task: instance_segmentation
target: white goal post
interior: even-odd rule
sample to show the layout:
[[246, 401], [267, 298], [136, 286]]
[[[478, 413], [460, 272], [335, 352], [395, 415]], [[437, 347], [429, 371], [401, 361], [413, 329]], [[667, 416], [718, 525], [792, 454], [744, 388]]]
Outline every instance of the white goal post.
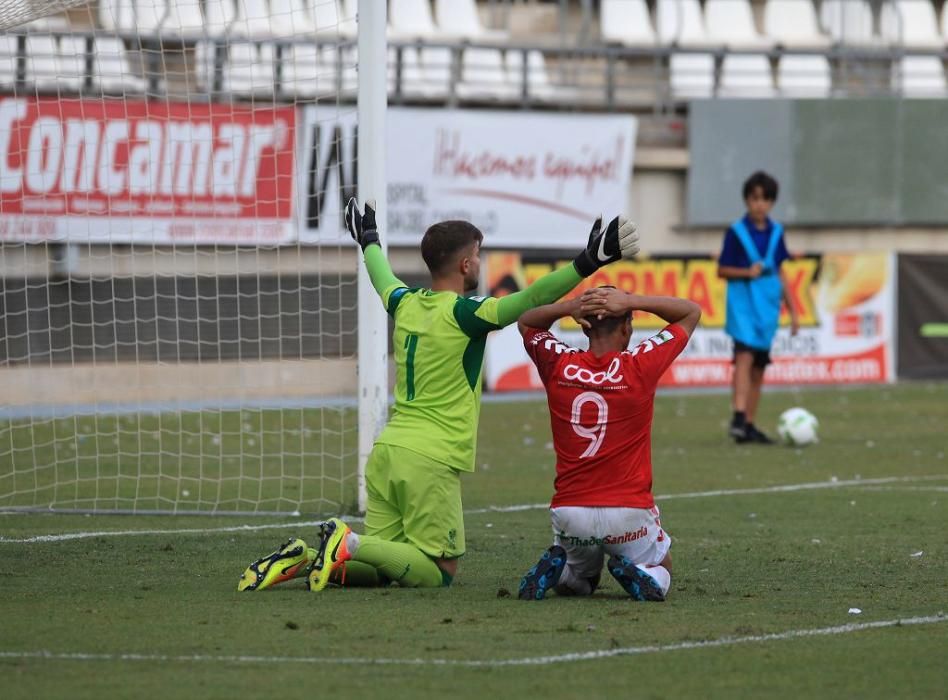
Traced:
[[385, 222], [386, 2], [363, 0], [0, 0], [0, 510], [206, 514], [340, 514], [365, 509], [364, 463], [388, 413], [388, 321], [342, 222], [347, 197], [376, 198], [380, 222]]

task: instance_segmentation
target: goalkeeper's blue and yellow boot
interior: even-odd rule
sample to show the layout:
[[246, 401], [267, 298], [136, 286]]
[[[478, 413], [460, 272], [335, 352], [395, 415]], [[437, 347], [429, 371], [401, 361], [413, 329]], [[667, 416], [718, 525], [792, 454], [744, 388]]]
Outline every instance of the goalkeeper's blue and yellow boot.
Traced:
[[339, 518], [333, 518], [320, 525], [320, 543], [308, 577], [308, 583], [310, 591], [321, 591], [329, 584], [330, 578], [334, 573], [338, 572], [336, 577], [344, 584], [345, 562], [351, 558], [347, 545], [347, 536], [351, 533], [351, 529]]
[[296, 538], [291, 538], [275, 552], [254, 562], [245, 570], [238, 584], [237, 591], [251, 590], [261, 590], [301, 575], [305, 575], [310, 564], [315, 560], [317, 553], [315, 549], [307, 547], [304, 540]]
[[553, 545], [544, 553], [539, 561], [525, 574], [520, 583], [518, 596], [520, 600], [542, 600], [550, 589], [556, 586], [565, 568], [567, 557], [566, 549], [559, 545]]
[[634, 599], [638, 601], [646, 601], [663, 602], [666, 598], [665, 594], [656, 580], [626, 557], [613, 555], [607, 562], [607, 567], [610, 573], [627, 593]]

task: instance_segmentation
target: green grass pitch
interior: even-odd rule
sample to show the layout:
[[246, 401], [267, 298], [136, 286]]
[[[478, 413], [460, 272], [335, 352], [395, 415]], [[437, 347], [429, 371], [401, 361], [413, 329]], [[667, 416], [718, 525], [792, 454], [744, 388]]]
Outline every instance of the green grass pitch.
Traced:
[[[673, 537], [674, 575], [669, 600], [663, 604], [632, 603], [608, 576], [592, 599], [549, 598], [539, 604], [516, 600], [518, 579], [550, 542], [548, 515], [542, 508], [494, 510], [488, 508], [545, 503], [552, 492], [553, 463], [546, 407], [542, 401], [484, 405], [476, 473], [464, 479], [466, 518], [468, 550], [453, 588], [436, 590], [338, 589], [310, 595], [301, 580], [260, 593], [235, 592], [242, 568], [292, 534], [312, 539], [315, 530], [290, 517], [0, 515], [0, 672], [3, 698], [267, 698], [800, 697], [947, 697], [948, 684], [948, 383], [918, 383], [891, 387], [767, 393], [760, 423], [772, 429], [781, 410], [802, 404], [821, 420], [821, 444], [804, 449], [732, 445], [725, 437], [726, 395], [662, 395], [656, 403], [653, 453], [655, 486], [664, 525]], [[157, 529], [157, 534], [89, 537], [56, 542], [10, 542], [40, 534]], [[168, 440], [184, 430], [204, 448], [199, 425], [166, 416], [162, 425], [141, 428]], [[279, 467], [291, 479], [305, 460], [309, 447]], [[279, 434], [280, 412], [260, 414], [268, 435]], [[856, 629], [841, 626], [915, 619], [926, 622]], [[213, 445], [220, 448], [222, 476], [235, 445]], [[220, 528], [282, 524], [281, 528], [217, 532]], [[18, 426], [0, 425], [10, 441]], [[13, 466], [0, 462], [0, 479]], [[802, 636], [809, 629], [835, 632]], [[340, 439], [331, 429], [322, 439]]]

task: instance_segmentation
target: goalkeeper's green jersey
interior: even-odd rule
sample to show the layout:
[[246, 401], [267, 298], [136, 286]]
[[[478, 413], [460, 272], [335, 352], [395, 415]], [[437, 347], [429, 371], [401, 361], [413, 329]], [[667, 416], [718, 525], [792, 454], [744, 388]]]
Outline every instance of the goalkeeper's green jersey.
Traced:
[[581, 278], [572, 265], [551, 273], [524, 290], [502, 298], [482, 297], [462, 297], [453, 292], [408, 287], [393, 275], [380, 247], [371, 244], [365, 251], [365, 260], [372, 282], [394, 323], [393, 339], [396, 368], [395, 404], [390, 419], [377, 442], [407, 448], [458, 470], [473, 471], [480, 404], [483, 360], [487, 334], [513, 322], [527, 309], [554, 301], [577, 285]]

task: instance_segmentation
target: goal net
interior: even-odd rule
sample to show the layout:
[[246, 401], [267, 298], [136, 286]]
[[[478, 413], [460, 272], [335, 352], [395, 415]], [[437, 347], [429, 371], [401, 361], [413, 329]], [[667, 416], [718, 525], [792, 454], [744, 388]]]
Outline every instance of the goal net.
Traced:
[[69, 1], [0, 0], [0, 510], [20, 509], [194, 513], [347, 512], [357, 508], [357, 255], [344, 230], [341, 209], [356, 187], [356, 25], [354, 0], [130, 0]]

